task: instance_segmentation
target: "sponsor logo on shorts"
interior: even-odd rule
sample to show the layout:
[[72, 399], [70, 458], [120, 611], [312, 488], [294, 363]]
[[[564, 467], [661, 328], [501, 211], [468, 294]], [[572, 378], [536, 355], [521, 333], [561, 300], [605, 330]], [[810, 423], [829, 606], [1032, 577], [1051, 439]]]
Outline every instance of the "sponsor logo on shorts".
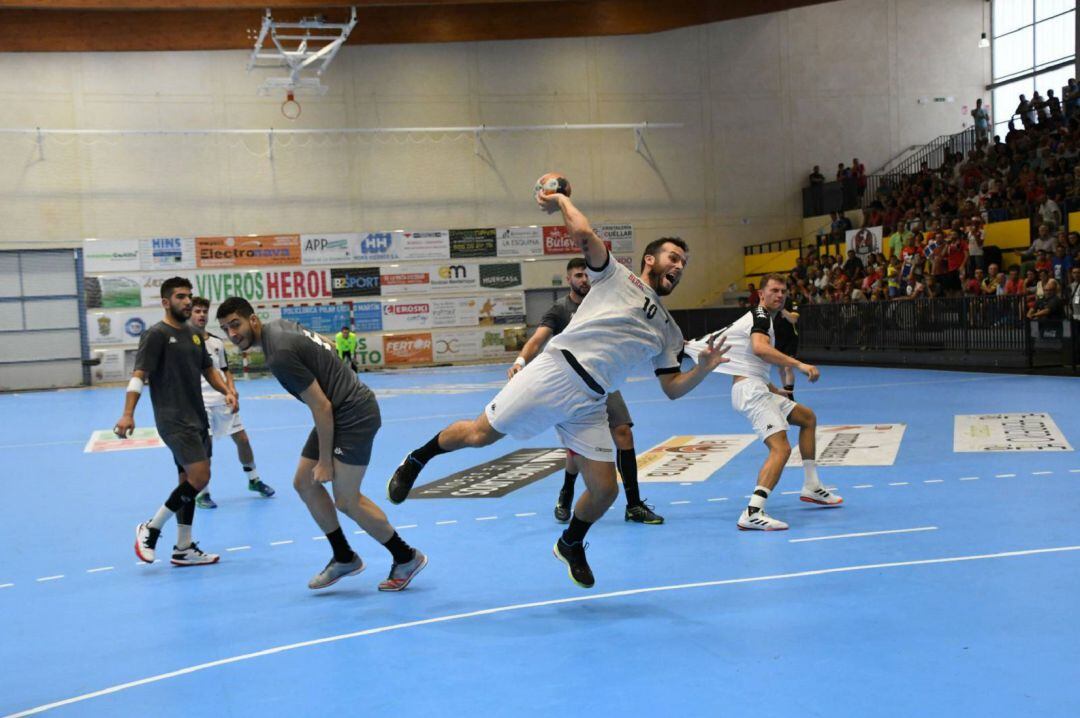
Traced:
[[333, 451], [334, 454], [339, 456], [344, 455], [344, 451], [339, 447], [335, 447]]
[[565, 451], [560, 448], [530, 448], [517, 450], [504, 456], [413, 489], [409, 498], [494, 498], [504, 496], [511, 492], [548, 476], [565, 466]]

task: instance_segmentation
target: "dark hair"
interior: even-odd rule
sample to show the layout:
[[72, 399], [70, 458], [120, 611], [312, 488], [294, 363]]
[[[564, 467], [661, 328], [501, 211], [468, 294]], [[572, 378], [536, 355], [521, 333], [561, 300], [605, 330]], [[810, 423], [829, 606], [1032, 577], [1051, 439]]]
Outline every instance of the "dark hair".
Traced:
[[672, 243], [688, 254], [688, 246], [686, 242], [679, 237], [661, 237], [650, 242], [643, 251], [639, 271], [643, 271], [645, 266], [645, 257], [650, 256], [657, 257], [665, 243]]
[[574, 270], [579, 269], [586, 269], [587, 264], [583, 257], [576, 257], [569, 260], [566, 266], [566, 270], [568, 274]]
[[344, 325], [340, 328], [342, 332], [347, 331], [351, 331], [350, 327], [348, 325]]
[[254, 314], [254, 310], [251, 304], [245, 299], [241, 297], [228, 297], [220, 304], [216, 314], [217, 319], [220, 320], [234, 313], [245, 319], [249, 318]]
[[175, 276], [164, 281], [160, 288], [160, 294], [162, 299], [170, 299], [174, 291], [179, 288], [183, 288], [192, 289], [192, 283], [187, 279], [179, 276]]
[[762, 289], [771, 281], [775, 281], [786, 286], [786, 282], [783, 276], [777, 273], [769, 273], [762, 277], [759, 287]]
[[210, 306], [210, 300], [204, 297], [198, 296], [192, 298], [192, 302], [193, 306], [206, 308], [208, 310]]

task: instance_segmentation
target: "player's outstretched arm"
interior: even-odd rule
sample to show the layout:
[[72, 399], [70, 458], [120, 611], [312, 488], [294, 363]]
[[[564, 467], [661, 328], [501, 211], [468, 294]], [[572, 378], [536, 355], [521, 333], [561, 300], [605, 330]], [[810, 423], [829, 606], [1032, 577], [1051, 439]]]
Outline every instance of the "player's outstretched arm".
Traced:
[[114, 426], [114, 433], [120, 438], [128, 438], [135, 430], [134, 412], [144, 386], [145, 372], [141, 370], [134, 370], [126, 392], [124, 409], [121, 417]]
[[593, 230], [586, 216], [575, 207], [569, 197], [559, 193], [539, 193], [536, 197], [539, 205], [548, 212], [561, 211], [566, 228], [581, 248], [586, 262], [590, 268], [599, 269], [605, 266], [608, 259], [608, 252], [603, 243]]
[[687, 394], [700, 384], [719, 364], [731, 361], [724, 355], [731, 349], [726, 344], [725, 338], [719, 334], [715, 334], [708, 338], [706, 345], [698, 354], [697, 363], [693, 370], [683, 373], [662, 374], [658, 376], [663, 391], [672, 400], [677, 399]]
[[812, 382], [816, 382], [820, 375], [819, 371], [814, 365], [806, 364], [775, 349], [770, 342], [768, 335], [760, 333], [752, 333], [751, 338], [752, 349], [757, 357], [770, 364], [781, 367], [792, 367], [804, 374]]
[[540, 353], [553, 335], [552, 331], [549, 327], [543, 326], [539, 326], [523, 347], [517, 358], [508, 371], [507, 378], [511, 378], [522, 369]]

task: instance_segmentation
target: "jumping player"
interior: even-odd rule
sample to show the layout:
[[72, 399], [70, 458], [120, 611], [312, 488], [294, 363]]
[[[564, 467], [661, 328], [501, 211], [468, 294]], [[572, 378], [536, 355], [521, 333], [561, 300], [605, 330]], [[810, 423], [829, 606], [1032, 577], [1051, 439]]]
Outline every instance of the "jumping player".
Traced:
[[[627, 504], [623, 520], [646, 524], [662, 524], [664, 519], [640, 498], [637, 473], [637, 463], [632, 430], [633, 422], [620, 391], [607, 393], [606, 402], [608, 424], [616, 449], [616, 467], [622, 479]], [[508, 371], [508, 378], [512, 378], [540, 353], [551, 338], [561, 333], [570, 322], [590, 289], [585, 260], [580, 257], [569, 260], [566, 269], [566, 280], [570, 290], [567, 296], [554, 304], [542, 318], [538, 327]], [[564, 482], [558, 496], [554, 511], [555, 519], [561, 523], [569, 522], [576, 478], [579, 471], [575, 454], [568, 449]]]
[[172, 277], [161, 284], [161, 302], [165, 312], [164, 319], [143, 333], [136, 356], [135, 370], [127, 388], [124, 411], [113, 430], [121, 439], [130, 436], [135, 427], [134, 412], [145, 383], [149, 383], [151, 399], [158, 433], [171, 452], [179, 473], [179, 484], [152, 518], [136, 527], [135, 552], [140, 561], [154, 563], [157, 540], [165, 523], [175, 515], [177, 519], [177, 541], [170, 560], [176, 565], [199, 565], [217, 563], [220, 555], [204, 553], [192, 539], [192, 528], [198, 492], [206, 487], [210, 479], [211, 446], [200, 378], [205, 379], [213, 389], [224, 395], [224, 400], [231, 412], [238, 409], [237, 396], [215, 368], [200, 336], [187, 322], [192, 312], [192, 285], [186, 278]]
[[707, 342], [693, 371], [681, 374], [682, 334], [660, 301], [678, 285], [687, 262], [687, 244], [677, 237], [664, 237], [649, 243], [643, 254], [640, 277], [613, 260], [585, 217], [564, 194], [540, 192], [535, 199], [546, 212], [561, 211], [569, 233], [582, 247], [591, 289], [568, 327], [491, 400], [477, 419], [455, 422], [408, 455], [387, 483], [388, 498], [396, 504], [405, 500], [425, 464], [436, 455], [463, 448], [487, 446], [510, 434], [519, 439], [528, 438], [554, 425], [565, 447], [577, 454], [586, 489], [576, 504], [570, 523], [553, 548], [555, 556], [568, 567], [570, 578], [581, 587], [590, 588], [596, 583], [585, 556], [584, 537], [591, 526], [611, 506], [618, 492], [606, 406], [606, 394], [618, 388], [633, 367], [650, 360], [665, 394], [674, 400], [692, 390], [724, 359], [724, 343]]
[[784, 305], [786, 285], [781, 275], [771, 274], [765, 277], [761, 286], [761, 303], [730, 326], [686, 345], [686, 353], [701, 360], [699, 353], [722, 337], [730, 349], [730, 362], [713, 370], [733, 376], [732, 407], [746, 417], [768, 448], [769, 454], [760, 472], [748, 505], [736, 523], [741, 530], [785, 530], [789, 525], [765, 513], [766, 502], [791, 454], [787, 433], [789, 422], [800, 427], [799, 448], [803, 461], [805, 477], [800, 497], [802, 501], [832, 507], [841, 505], [844, 499], [825, 488], [818, 478], [816, 463], [816, 416], [810, 408], [796, 403], [769, 381], [769, 366], [791, 367], [806, 375], [811, 382], [816, 382], [820, 374], [817, 368], [786, 355], [774, 348], [774, 321]]
[[[256, 469], [252, 447], [242, 424], [239, 413], [231, 411], [224, 403], [224, 397], [212, 388], [203, 377], [202, 382], [203, 401], [207, 411], [212, 439], [231, 437], [236, 446], [240, 463], [248, 481], [248, 490], [258, 493], [264, 497], [272, 497], [276, 491], [261, 480]], [[231, 392], [238, 395], [228, 362], [223, 341], [206, 330], [209, 316], [210, 301], [203, 297], [194, 297], [192, 301], [192, 313], [189, 322], [202, 339], [216, 370], [221, 372]], [[211, 497], [208, 488], [204, 488], [197, 496], [196, 503], [199, 508], [213, 509], [218, 507]]]
[[[353, 551], [341, 528], [334, 508], [350, 517], [369, 535], [389, 551], [394, 560], [387, 579], [379, 584], [379, 591], [402, 591], [427, 564], [427, 556], [407, 544], [389, 523], [384, 512], [359, 490], [371, 455], [374, 438], [381, 425], [380, 409], [371, 390], [340, 360], [334, 347], [319, 335], [290, 320], [278, 320], [262, 323], [247, 300], [231, 296], [220, 305], [216, 313], [223, 333], [243, 351], [261, 345], [269, 369], [287, 391], [307, 405], [316, 424], [302, 450], [293, 485], [321, 530], [325, 533], [334, 554], [330, 562], [308, 584], [311, 589], [327, 588], [346, 576], [360, 573], [365, 567], [361, 558]], [[323, 486], [327, 482], [333, 486], [333, 500]]]

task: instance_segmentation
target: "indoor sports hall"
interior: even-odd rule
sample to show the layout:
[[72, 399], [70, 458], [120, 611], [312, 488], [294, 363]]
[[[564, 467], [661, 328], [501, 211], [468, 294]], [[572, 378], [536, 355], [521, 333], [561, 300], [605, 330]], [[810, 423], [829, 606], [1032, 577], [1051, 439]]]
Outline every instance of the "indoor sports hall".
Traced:
[[[0, 4], [0, 409], [0, 546], [0, 716], [495, 715], [1025, 716], [1080, 714], [1075, 683], [1080, 582], [1080, 384], [1080, 118], [1075, 0], [680, 2], [420, 0], [288, 3], [22, 0]], [[566, 467], [565, 428], [433, 456], [402, 504], [387, 496], [394, 471], [453, 422], [487, 416], [558, 347], [588, 347], [606, 276], [627, 278], [648, 300], [603, 340], [616, 358], [645, 320], [669, 320], [686, 341], [722, 337], [729, 361], [673, 401], [661, 361], [620, 365], [622, 397], [630, 418], [636, 470], [619, 459], [619, 496], [582, 542], [596, 585], [583, 588], [559, 550], [585, 514], [557, 520]], [[356, 377], [373, 392], [381, 418], [361, 488], [400, 538], [428, 559], [397, 591], [379, 587], [400, 561], [345, 512], [339, 526], [364, 568], [309, 589], [341, 540], [316, 524], [292, 482], [325, 394], [339, 421], [336, 383]], [[210, 480], [189, 524], [206, 565], [190, 565], [173, 502], [199, 462], [184, 460], [160, 414], [186, 387], [184, 375], [150, 373], [147, 344], [163, 322], [199, 372], [229, 384], [198, 403], [233, 386], [254, 459], [214, 431]], [[739, 402], [730, 368], [764, 365], [776, 407], [786, 395], [816, 415], [816, 463], [804, 465], [797, 425], [785, 432], [792, 449], [766, 507], [787, 530], [746, 530], [782, 430]], [[319, 393], [298, 402], [267, 342], [245, 347], [214, 314], [232, 296], [253, 307], [247, 326], [299, 326], [324, 363], [307, 365]], [[592, 247], [616, 264], [611, 275], [569, 262], [584, 255], [569, 202], [588, 218]], [[146, 561], [135, 526], [165, 516], [155, 560]], [[687, 244], [682, 274], [654, 272], [673, 237]], [[630, 521], [628, 489], [636, 476], [642, 502], [656, 522]], [[552, 328], [552, 305], [582, 301], [578, 318]], [[815, 468], [831, 506], [804, 500]], [[191, 295], [208, 300], [208, 334], [198, 331]], [[694, 352], [679, 357], [680, 377], [696, 373]], [[133, 432], [116, 431], [134, 398]], [[565, 364], [584, 381], [595, 365]], [[545, 196], [565, 209], [544, 214]]]

